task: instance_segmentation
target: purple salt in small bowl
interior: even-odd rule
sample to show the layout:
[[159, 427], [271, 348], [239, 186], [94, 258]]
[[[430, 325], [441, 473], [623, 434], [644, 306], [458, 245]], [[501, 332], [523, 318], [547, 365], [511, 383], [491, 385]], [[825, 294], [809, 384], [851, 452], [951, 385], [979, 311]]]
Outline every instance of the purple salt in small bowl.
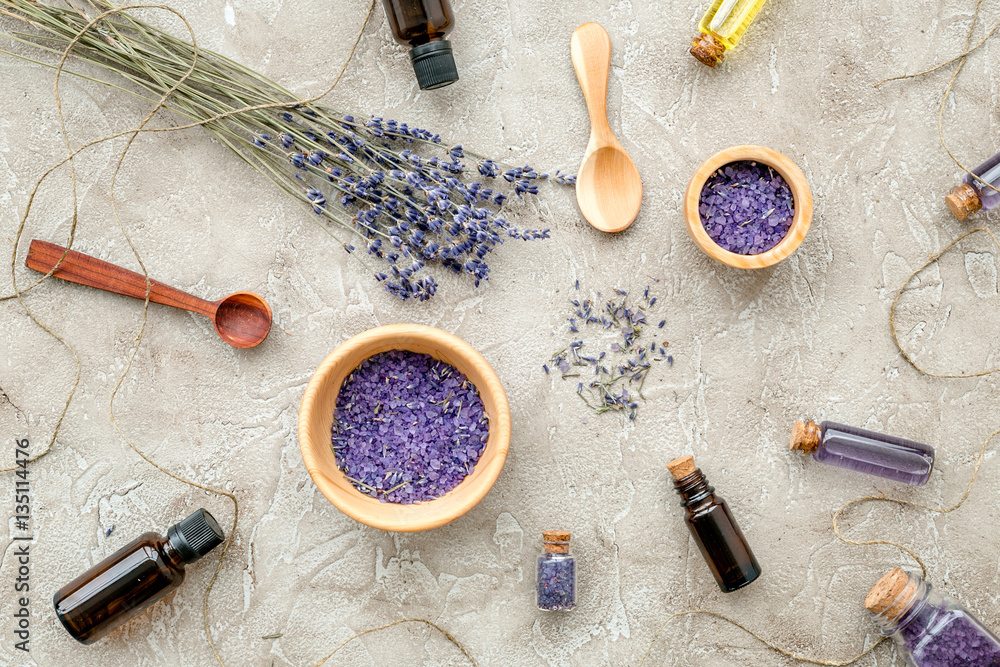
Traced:
[[[457, 519], [473, 508], [489, 492], [502, 470], [510, 446], [511, 428], [510, 408], [500, 380], [485, 358], [467, 343], [454, 335], [432, 327], [412, 324], [398, 324], [371, 329], [347, 340], [331, 353], [316, 370], [305, 392], [299, 414], [298, 430], [300, 449], [308, 472], [323, 495], [340, 510], [355, 520], [378, 529], [397, 532], [414, 532], [435, 528]], [[383, 502], [358, 490], [340, 469], [331, 445], [331, 432], [339, 392], [345, 380], [365, 359], [389, 350], [405, 350], [428, 355], [457, 369], [476, 386], [489, 422], [486, 446], [471, 472], [455, 487], [437, 498], [410, 504]]]
[[[760, 146], [735, 146], [719, 152], [704, 162], [691, 178], [685, 194], [684, 213], [689, 234], [698, 246], [710, 257], [735, 268], [750, 269], [762, 268], [776, 264], [794, 252], [805, 237], [811, 223], [813, 202], [810, 189], [800, 169], [790, 160], [779, 152]], [[769, 167], [780, 176], [791, 191], [794, 213], [787, 232], [776, 245], [765, 251], [755, 254], [740, 254], [721, 247], [710, 235], [706, 229], [701, 213], [702, 194], [707, 181], [720, 169], [738, 162], [752, 162]]]

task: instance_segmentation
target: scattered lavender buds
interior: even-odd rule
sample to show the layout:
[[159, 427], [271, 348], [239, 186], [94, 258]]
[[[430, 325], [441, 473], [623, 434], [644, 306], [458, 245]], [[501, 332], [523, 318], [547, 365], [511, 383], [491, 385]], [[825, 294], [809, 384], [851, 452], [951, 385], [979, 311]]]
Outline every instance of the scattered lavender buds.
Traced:
[[576, 607], [575, 598], [575, 558], [543, 558], [538, 559], [537, 588], [537, 606], [541, 609], [549, 611], [571, 610]]
[[332, 431], [332, 448], [339, 467], [358, 490], [381, 501], [406, 504], [434, 499], [454, 488], [472, 471], [486, 447], [490, 424], [476, 386], [456, 369], [425, 354], [394, 350], [369, 357], [347, 377], [339, 392]]
[[740, 161], [725, 165], [709, 177], [702, 190], [699, 207], [702, 224], [712, 240], [725, 250], [742, 255], [760, 254], [776, 246], [787, 235], [794, 213], [794, 203], [790, 189], [782, 177], [769, 166], [750, 161]]
[[[629, 294], [624, 290], [614, 289], [615, 296], [599, 308], [592, 300], [571, 299], [573, 314], [568, 320], [570, 334], [578, 334], [583, 327], [620, 334], [608, 344], [608, 336], [593, 346], [607, 348], [592, 354], [583, 339], [572, 340], [568, 346], [554, 354], [548, 364], [542, 364], [547, 375], [553, 370], [558, 370], [563, 378], [581, 378], [577, 383], [577, 395], [598, 414], [610, 411], [622, 412], [631, 420], [635, 419], [638, 407], [637, 397], [643, 399], [642, 387], [655, 362], [667, 360], [670, 366], [674, 359], [666, 354], [667, 340], [661, 343], [641, 340], [641, 334], [648, 324], [647, 313], [656, 303], [657, 297], [651, 297], [648, 285], [643, 291], [638, 306], [629, 305]], [[654, 332], [665, 325], [664, 320], [649, 328]], [[574, 289], [579, 290], [579, 281], [574, 284]]]

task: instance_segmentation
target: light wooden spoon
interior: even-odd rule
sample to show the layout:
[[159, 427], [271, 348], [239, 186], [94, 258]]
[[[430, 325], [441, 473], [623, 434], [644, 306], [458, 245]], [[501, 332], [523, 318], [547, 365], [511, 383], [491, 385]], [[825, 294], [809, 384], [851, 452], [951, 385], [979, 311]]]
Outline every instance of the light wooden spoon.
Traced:
[[628, 227], [638, 215], [642, 198], [642, 184], [637, 168], [610, 128], [607, 118], [607, 90], [610, 65], [611, 45], [607, 32], [597, 23], [590, 22], [580, 26], [574, 31], [571, 41], [571, 56], [575, 71], [586, 101], [591, 124], [591, 136], [577, 178], [576, 192], [578, 204], [584, 216], [593, 227], [606, 232], [619, 232]]

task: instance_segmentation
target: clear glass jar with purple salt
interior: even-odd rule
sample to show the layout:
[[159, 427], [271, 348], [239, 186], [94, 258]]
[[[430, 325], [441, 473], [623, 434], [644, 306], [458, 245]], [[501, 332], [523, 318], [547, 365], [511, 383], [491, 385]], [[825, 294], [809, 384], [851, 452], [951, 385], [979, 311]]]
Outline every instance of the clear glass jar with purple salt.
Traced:
[[543, 531], [545, 553], [537, 559], [537, 605], [539, 609], [550, 611], [569, 611], [576, 607], [576, 575], [575, 560], [569, 553], [569, 544], [571, 533], [567, 531]]
[[961, 604], [932, 590], [932, 586], [916, 574], [895, 568], [882, 577], [871, 590], [865, 600], [865, 605], [884, 634], [892, 637], [904, 659], [913, 667], [1000, 667], [1000, 639], [989, 630]]

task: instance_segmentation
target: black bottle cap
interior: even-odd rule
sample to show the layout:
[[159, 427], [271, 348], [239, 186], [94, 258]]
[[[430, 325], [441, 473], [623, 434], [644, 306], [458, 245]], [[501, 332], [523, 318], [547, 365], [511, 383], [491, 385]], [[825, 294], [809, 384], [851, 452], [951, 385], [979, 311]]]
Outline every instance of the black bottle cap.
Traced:
[[410, 57], [419, 86], [421, 90], [437, 89], [451, 84], [459, 79], [451, 45], [447, 40], [431, 41], [415, 47], [410, 51]]
[[224, 541], [225, 536], [219, 524], [209, 512], [204, 509], [200, 509], [170, 528], [167, 535], [169, 541], [187, 563], [195, 562], [203, 557]]

